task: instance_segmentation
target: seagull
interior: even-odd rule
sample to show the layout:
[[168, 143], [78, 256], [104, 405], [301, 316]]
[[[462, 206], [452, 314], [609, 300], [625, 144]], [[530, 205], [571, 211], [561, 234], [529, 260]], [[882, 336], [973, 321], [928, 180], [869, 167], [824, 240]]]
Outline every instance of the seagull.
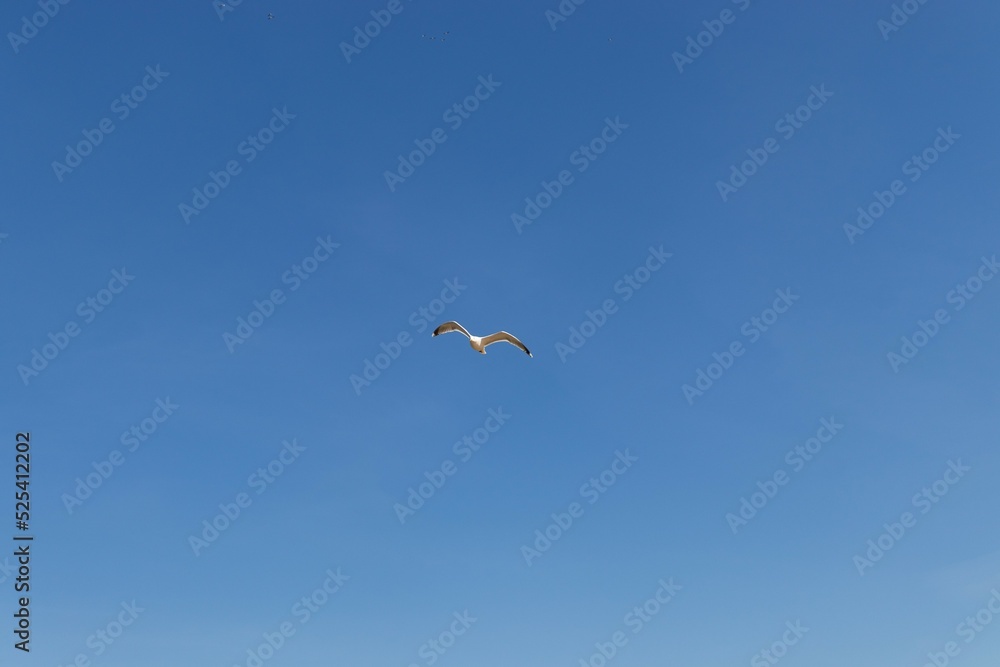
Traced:
[[441, 334], [451, 332], [460, 332], [469, 338], [471, 347], [482, 354], [486, 354], [485, 348], [490, 345], [497, 342], [507, 342], [523, 350], [530, 357], [534, 357], [525, 345], [513, 335], [505, 331], [501, 331], [488, 336], [483, 337], [473, 336], [464, 328], [458, 323], [454, 321], [450, 321], [442, 324], [433, 331], [432, 338]]

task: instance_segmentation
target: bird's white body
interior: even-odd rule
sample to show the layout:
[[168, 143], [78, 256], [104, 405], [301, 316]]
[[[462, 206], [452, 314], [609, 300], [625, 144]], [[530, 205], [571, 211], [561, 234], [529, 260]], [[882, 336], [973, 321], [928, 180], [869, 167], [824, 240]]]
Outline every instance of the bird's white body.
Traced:
[[471, 336], [471, 334], [469, 338], [471, 347], [478, 352], [486, 355], [485, 345], [483, 345], [483, 338], [476, 336]]
[[445, 322], [433, 331], [432, 337], [445, 333], [456, 331], [462, 333], [469, 339], [471, 347], [476, 351], [482, 354], [486, 354], [486, 347], [497, 342], [507, 342], [523, 350], [529, 357], [533, 356], [525, 345], [513, 335], [503, 331], [498, 332], [485, 337], [473, 336], [458, 323], [453, 321]]

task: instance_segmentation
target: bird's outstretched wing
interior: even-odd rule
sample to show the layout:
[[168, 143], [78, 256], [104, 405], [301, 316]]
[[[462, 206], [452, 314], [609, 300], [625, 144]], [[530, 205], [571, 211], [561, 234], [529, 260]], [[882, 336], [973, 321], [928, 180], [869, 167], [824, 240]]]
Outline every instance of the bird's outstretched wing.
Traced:
[[496, 342], [507, 342], [521, 349], [531, 357], [533, 356], [525, 345], [513, 335], [505, 331], [501, 331], [488, 336], [487, 336], [482, 339], [483, 345], [485, 347]]
[[432, 337], [445, 333], [457, 331], [465, 335], [466, 337], [471, 339], [471, 336], [467, 330], [463, 328], [460, 324], [454, 321], [449, 321], [442, 324], [433, 331]]

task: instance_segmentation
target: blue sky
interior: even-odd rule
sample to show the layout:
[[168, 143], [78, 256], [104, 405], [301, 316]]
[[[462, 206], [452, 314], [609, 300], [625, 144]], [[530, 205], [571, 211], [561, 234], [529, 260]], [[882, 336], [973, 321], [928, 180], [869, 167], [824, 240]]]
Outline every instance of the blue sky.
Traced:
[[[13, 434], [31, 431], [32, 639], [24, 664], [177, 665], [428, 665], [776, 665], [923, 665], [946, 649], [962, 667], [996, 664], [1000, 632], [988, 605], [1000, 584], [1000, 541], [987, 518], [996, 514], [998, 384], [996, 252], [997, 95], [988, 75], [998, 56], [996, 4], [926, 2], [891, 31], [893, 3], [850, 1], [820, 6], [750, 2], [584, 3], [558, 21], [558, 2], [515, 2], [472, 8], [455, 3], [237, 4], [221, 13], [207, 0], [176, 6], [61, 4], [37, 31], [23, 28], [40, 5], [22, 1], [4, 8], [5, 169], [0, 264], [4, 282], [3, 411], [13, 500]], [[459, 335], [431, 339], [432, 327], [450, 318], [481, 334], [505, 328], [526, 341], [534, 359], [505, 344], [476, 355]], [[391, 188], [385, 174], [429, 141], [435, 150]], [[348, 58], [342, 46], [374, 18], [389, 22]], [[530, 224], [515, 222], [547, 184], [556, 195]], [[891, 201], [867, 229], [851, 232], [860, 208]], [[1, 601], [9, 626], [17, 602], [6, 562]], [[422, 507], [398, 510], [425, 483]], [[240, 318], [257, 323], [235, 342]]]

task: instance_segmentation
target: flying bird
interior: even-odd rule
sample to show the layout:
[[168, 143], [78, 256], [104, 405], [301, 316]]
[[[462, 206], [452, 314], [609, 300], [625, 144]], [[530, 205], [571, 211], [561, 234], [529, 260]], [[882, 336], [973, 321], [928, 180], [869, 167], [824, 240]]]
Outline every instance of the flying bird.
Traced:
[[471, 347], [482, 354], [486, 354], [485, 348], [490, 345], [497, 342], [507, 342], [523, 350], [530, 357], [534, 357], [525, 345], [513, 335], [507, 332], [503, 331], [498, 332], [485, 337], [473, 336], [464, 328], [458, 323], [454, 321], [450, 321], [442, 324], [433, 331], [432, 338], [440, 334], [457, 331], [469, 338]]

